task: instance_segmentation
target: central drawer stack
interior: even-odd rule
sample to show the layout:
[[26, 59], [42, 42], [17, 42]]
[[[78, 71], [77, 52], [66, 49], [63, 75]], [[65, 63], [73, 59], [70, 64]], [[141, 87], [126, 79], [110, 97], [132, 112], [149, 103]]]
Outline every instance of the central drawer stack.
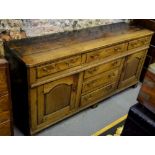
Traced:
[[108, 95], [116, 90], [118, 82], [120, 75], [120, 70], [122, 59], [118, 59], [111, 62], [94, 67], [85, 71], [84, 73], [84, 77], [82, 89], [81, 106], [84, 106], [94, 101], [102, 99]]
[[[84, 106], [94, 102], [103, 100], [105, 98], [115, 91], [117, 88], [118, 83], [122, 66], [121, 64], [123, 59], [121, 58], [122, 59], [117, 59], [94, 67], [85, 71], [84, 73], [84, 77], [82, 89], [81, 104], [81, 106]], [[86, 54], [86, 63], [94, 63], [98, 61], [104, 61], [106, 57], [107, 58], [111, 56], [119, 55], [120, 54], [127, 51], [127, 49], [128, 43], [121, 43], [116, 45], [104, 48], [98, 49], [100, 50], [95, 50]]]
[[136, 28], [126, 26], [125, 27], [121, 27], [114, 32], [106, 33], [98, 28], [92, 28], [75, 32], [70, 32], [70, 35], [60, 37], [60, 38], [45, 37], [45, 41], [43, 38], [36, 38], [10, 42], [6, 46], [6, 56], [9, 61], [11, 66], [13, 95], [14, 96], [13, 101], [15, 109], [15, 117], [14, 115], [16, 125], [26, 134], [32, 135], [84, 109], [94, 105], [106, 98], [138, 83], [142, 68], [147, 52], [152, 35], [152, 31], [135, 27]]

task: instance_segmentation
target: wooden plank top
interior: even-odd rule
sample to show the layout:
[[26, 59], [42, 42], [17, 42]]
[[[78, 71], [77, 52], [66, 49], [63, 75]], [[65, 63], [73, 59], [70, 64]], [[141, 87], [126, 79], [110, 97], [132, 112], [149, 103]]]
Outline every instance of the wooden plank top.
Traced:
[[97, 27], [84, 29], [71, 32], [65, 32], [46, 36], [30, 38], [7, 42], [6, 44], [16, 56], [20, 58], [27, 66], [34, 66], [47, 62], [55, 60], [78, 54], [83, 53], [99, 48], [126, 41], [138, 38], [145, 36], [151, 35], [154, 33], [151, 31], [143, 28], [132, 26], [128, 24], [124, 23], [116, 23], [118, 24], [113, 24], [105, 26], [99, 26]]

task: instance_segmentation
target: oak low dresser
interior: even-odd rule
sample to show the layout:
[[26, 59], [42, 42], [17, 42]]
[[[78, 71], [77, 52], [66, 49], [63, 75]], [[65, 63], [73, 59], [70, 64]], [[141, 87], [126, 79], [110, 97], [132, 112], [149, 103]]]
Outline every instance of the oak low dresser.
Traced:
[[153, 32], [144, 28], [134, 27], [124, 23], [119, 23], [106, 26], [102, 26], [70, 32], [66, 32], [47, 36], [30, 38], [5, 43], [6, 55], [11, 67], [11, 79], [14, 119], [16, 125], [27, 135], [33, 135], [42, 130], [86, 108], [96, 104], [104, 99], [113, 95], [125, 89], [138, 83], [141, 72]]
[[10, 83], [9, 79], [10, 80], [8, 64], [6, 60], [4, 58], [0, 58], [0, 136], [8, 136], [13, 135], [13, 131], [12, 118], [12, 111], [11, 104], [10, 87]]

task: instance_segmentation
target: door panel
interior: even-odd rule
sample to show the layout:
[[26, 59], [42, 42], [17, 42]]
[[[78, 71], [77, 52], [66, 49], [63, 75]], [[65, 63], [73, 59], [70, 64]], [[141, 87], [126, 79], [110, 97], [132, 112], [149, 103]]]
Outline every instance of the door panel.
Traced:
[[126, 68], [127, 68], [125, 71], [124, 77], [123, 80], [126, 80], [136, 75], [137, 71], [139, 67], [140, 59], [136, 57], [134, 58], [134, 57], [129, 60], [128, 61], [126, 64]]
[[67, 77], [54, 81], [38, 87], [38, 124], [42, 123], [46, 121], [52, 121], [50, 120], [56, 121], [56, 120], [61, 118], [66, 115], [72, 110], [75, 108], [76, 95], [77, 89], [77, 84], [78, 80], [77, 75], [74, 75]]
[[137, 82], [138, 82], [139, 78], [141, 72], [145, 57], [146, 57], [146, 53], [147, 51], [145, 50], [140, 52], [139, 52], [126, 57], [125, 64], [124, 62], [123, 73], [122, 71], [120, 82], [119, 87], [124, 87], [129, 85], [133, 83], [133, 84]]
[[[45, 110], [45, 114], [47, 115], [51, 113], [55, 112], [67, 106], [69, 106], [70, 102], [71, 91], [71, 87], [69, 85], [65, 84], [61, 84], [59, 85], [54, 87], [50, 92], [45, 95], [45, 104], [46, 102]], [[55, 102], [53, 103], [55, 104], [51, 104], [51, 101]], [[61, 93], [61, 97], [60, 99], [60, 95]]]

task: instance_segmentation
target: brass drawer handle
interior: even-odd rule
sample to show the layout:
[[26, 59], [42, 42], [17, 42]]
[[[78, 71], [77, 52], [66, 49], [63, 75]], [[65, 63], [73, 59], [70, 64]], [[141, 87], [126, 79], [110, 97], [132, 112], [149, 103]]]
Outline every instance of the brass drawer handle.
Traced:
[[116, 52], [121, 51], [121, 47], [115, 47], [114, 50]]
[[147, 39], [143, 40], [140, 42], [143, 44], [147, 44]]
[[71, 62], [69, 63], [74, 63], [79, 59], [73, 59], [69, 61]]
[[48, 72], [48, 70], [45, 66], [43, 69], [43, 71]]
[[116, 66], [118, 63], [118, 61], [116, 61], [112, 63], [112, 66]]
[[141, 59], [144, 57], [136, 57], [136, 59], [140, 60]]
[[90, 87], [91, 85], [91, 83], [89, 83], [88, 82], [87, 87]]
[[42, 70], [45, 72], [49, 72], [56, 67], [54, 63], [53, 65], [47, 67], [43, 67]]
[[73, 64], [77, 62], [78, 59], [70, 59], [72, 60], [67, 60], [69, 61], [64, 63], [69, 67]]
[[114, 77], [115, 75], [115, 73], [112, 73], [108, 75], [108, 78]]
[[54, 69], [55, 68], [59, 70], [60, 68], [58, 64], [55, 64], [52, 68]]
[[85, 101], [87, 101], [91, 99], [92, 97], [91, 93], [90, 95], [84, 98]]
[[107, 91], [108, 91], [112, 89], [113, 87], [114, 86], [110, 85], [105, 88]]
[[67, 67], [70, 67], [70, 63], [68, 62], [66, 62]]
[[138, 42], [134, 42], [136, 43], [131, 43], [131, 46], [134, 47], [138, 45]]
[[74, 59], [70, 60], [71, 61], [64, 63], [68, 66], [66, 67], [69, 67], [77, 61], [77, 59]]
[[99, 68], [95, 67], [87, 71], [90, 73], [91, 74], [96, 71], [97, 71], [97, 69]]
[[95, 80], [93, 81], [92, 81], [86, 85], [89, 87], [94, 86], [94, 84], [98, 81]]
[[99, 54], [95, 54], [90, 56], [92, 59], [96, 59], [99, 58]]

